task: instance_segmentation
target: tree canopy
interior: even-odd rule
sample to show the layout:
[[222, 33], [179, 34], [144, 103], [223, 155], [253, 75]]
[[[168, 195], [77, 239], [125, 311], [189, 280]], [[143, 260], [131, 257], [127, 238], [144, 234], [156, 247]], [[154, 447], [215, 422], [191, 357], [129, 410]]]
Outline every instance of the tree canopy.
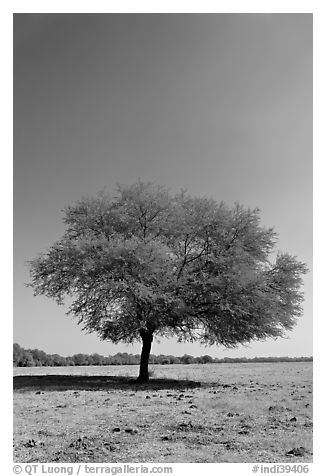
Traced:
[[62, 304], [68, 295], [73, 300], [68, 312], [77, 318], [85, 331], [97, 333], [101, 339], [128, 343], [143, 340], [140, 380], [148, 380], [148, 359], [153, 336], [177, 336], [180, 342], [198, 340], [204, 344], [219, 344], [230, 347], [256, 339], [282, 336], [293, 327], [302, 312], [302, 276], [307, 270], [306, 265], [287, 253], [274, 253], [277, 235], [272, 228], [266, 228], [261, 225], [259, 208], [248, 209], [236, 203], [233, 208], [209, 198], [191, 196], [184, 191], [172, 195], [165, 187], [139, 181], [131, 186], [118, 186], [114, 196], [101, 192], [94, 198], [83, 198], [64, 210], [65, 234], [46, 251], [30, 263], [31, 283], [35, 295], [44, 294]]

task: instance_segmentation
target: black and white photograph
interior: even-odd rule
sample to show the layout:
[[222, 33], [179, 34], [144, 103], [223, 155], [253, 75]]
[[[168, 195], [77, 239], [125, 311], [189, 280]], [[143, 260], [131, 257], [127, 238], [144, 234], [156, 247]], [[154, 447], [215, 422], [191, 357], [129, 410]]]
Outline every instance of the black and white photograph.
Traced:
[[13, 462], [18, 463], [158, 465], [155, 472], [171, 474], [173, 463], [252, 463], [252, 473], [261, 474], [264, 463], [286, 465], [296, 472], [307, 473], [313, 458], [313, 13], [18, 13], [13, 13]]

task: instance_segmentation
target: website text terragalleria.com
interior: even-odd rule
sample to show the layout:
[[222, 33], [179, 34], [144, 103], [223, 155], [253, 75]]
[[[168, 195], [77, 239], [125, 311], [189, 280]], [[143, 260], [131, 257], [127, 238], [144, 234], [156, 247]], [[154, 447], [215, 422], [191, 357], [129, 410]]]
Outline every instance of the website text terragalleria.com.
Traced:
[[118, 466], [97, 466], [85, 464], [73, 466], [53, 466], [38, 464], [28, 464], [24, 465], [15, 465], [12, 471], [16, 474], [24, 473], [29, 475], [40, 474], [57, 474], [78, 475], [82, 469], [83, 474], [110, 474], [113, 476], [120, 474], [172, 474], [174, 469], [170, 466], [153, 466], [137, 465], [125, 464]]

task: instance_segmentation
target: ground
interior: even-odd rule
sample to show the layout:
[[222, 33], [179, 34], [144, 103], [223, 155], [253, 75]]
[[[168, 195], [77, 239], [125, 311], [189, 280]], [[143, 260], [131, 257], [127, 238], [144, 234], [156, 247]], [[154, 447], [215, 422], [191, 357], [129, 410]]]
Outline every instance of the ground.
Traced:
[[158, 463], [287, 462], [312, 462], [312, 362], [298, 363], [260, 363], [152, 366], [152, 381], [148, 384], [138, 385], [132, 380], [137, 374], [136, 366], [104, 367], [28, 368], [14, 370], [14, 462], [52, 462], [145, 463], [154, 462]]

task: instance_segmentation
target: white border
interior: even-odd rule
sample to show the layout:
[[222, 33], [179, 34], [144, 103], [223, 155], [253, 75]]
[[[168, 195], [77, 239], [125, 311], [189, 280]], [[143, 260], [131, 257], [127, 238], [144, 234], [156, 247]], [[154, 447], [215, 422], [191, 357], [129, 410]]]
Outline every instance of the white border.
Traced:
[[[0, 25], [2, 37], [1, 48], [1, 56], [4, 65], [1, 76], [2, 110], [2, 143], [5, 144], [1, 164], [1, 190], [4, 213], [2, 213], [2, 251], [3, 255], [1, 280], [2, 297], [5, 304], [2, 308], [2, 328], [3, 336], [1, 344], [2, 356], [2, 363], [6, 362], [2, 378], [2, 389], [12, 389], [12, 364], [11, 360], [12, 342], [12, 304], [12, 134], [12, 13], [60, 13], [159, 12], [201, 12], [273, 13], [314, 13], [314, 256], [318, 258], [314, 260], [314, 422], [315, 427], [314, 446], [314, 463], [310, 467], [310, 473], [321, 474], [324, 449], [323, 439], [325, 424], [325, 414], [323, 402], [325, 374], [324, 360], [325, 322], [323, 296], [325, 292], [324, 288], [326, 263], [324, 249], [324, 221], [326, 217], [323, 192], [325, 185], [325, 179], [323, 162], [326, 157], [324, 148], [325, 138], [325, 120], [321, 120], [325, 107], [325, 90], [326, 80], [324, 67], [325, 61], [325, 8], [322, 2], [314, 1], [228, 1], [174, 2], [164, 1], [148, 2], [132, 1], [126, 2], [94, 1], [15, 1], [2, 3]], [[2, 394], [1, 404], [2, 414], [2, 428], [0, 444], [2, 460], [10, 471], [3, 470], [3, 474], [12, 474], [12, 431], [12, 394], [10, 390]], [[205, 464], [203, 468], [193, 464], [190, 472], [202, 469], [209, 474], [216, 474], [216, 469], [222, 474], [251, 474], [252, 464], [218, 464], [218, 468], [214, 465]], [[189, 465], [172, 465], [180, 468], [174, 474], [189, 472]]]

